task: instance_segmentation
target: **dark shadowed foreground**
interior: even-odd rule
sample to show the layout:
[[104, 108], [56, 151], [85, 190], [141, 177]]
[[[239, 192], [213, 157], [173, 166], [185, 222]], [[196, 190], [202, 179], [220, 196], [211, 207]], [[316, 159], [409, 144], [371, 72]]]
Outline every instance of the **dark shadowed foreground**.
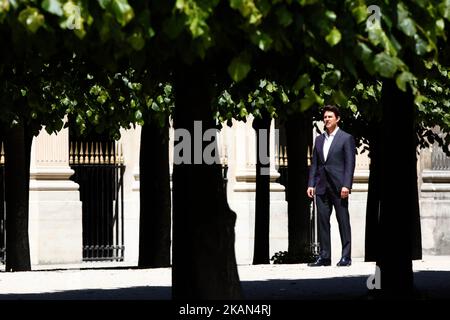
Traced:
[[[171, 300], [171, 268], [149, 269], [139, 269], [132, 267], [122, 268], [114, 268], [54, 270], [44, 270], [28, 272], [0, 273], [0, 300]], [[371, 300], [373, 295], [367, 288], [367, 279], [375, 270], [374, 264], [355, 261], [351, 267], [327, 267], [309, 268], [305, 264], [285, 265], [273, 265], [239, 266], [239, 272], [244, 296], [246, 300]], [[450, 257], [425, 257], [424, 261], [414, 261], [414, 274], [416, 294], [415, 298], [420, 300], [437, 299], [450, 299]]]

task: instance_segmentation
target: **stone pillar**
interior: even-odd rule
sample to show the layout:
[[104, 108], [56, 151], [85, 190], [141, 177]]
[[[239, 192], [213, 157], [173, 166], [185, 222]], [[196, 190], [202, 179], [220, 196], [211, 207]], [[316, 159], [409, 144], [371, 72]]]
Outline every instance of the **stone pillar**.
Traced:
[[450, 255], [450, 160], [436, 144], [430, 148], [421, 150], [419, 161], [419, 165], [421, 169], [419, 177], [420, 195], [421, 225], [423, 255]]
[[[224, 126], [220, 134], [219, 141], [227, 147], [220, 150], [226, 150], [229, 168], [228, 173], [228, 188], [227, 192], [229, 205], [237, 214], [237, 218], [235, 230], [236, 236], [235, 246], [236, 256], [238, 264], [246, 264], [251, 263], [253, 259], [255, 202], [256, 188], [256, 136], [252, 124], [252, 117], [249, 117], [246, 123], [233, 120], [232, 128]], [[270, 257], [277, 251], [287, 250], [288, 239], [287, 226], [287, 203], [285, 199], [284, 187], [274, 181], [280, 176], [275, 167], [275, 143], [274, 122], [272, 122], [270, 136], [270, 214]]]
[[74, 172], [69, 166], [69, 136], [68, 129], [63, 129], [57, 134], [49, 135], [45, 130], [41, 130], [40, 135], [34, 138], [31, 153], [30, 173], [29, 232], [31, 261], [32, 265], [41, 264], [51, 264], [78, 263], [82, 262], [82, 207], [77, 184], [69, 179]]
[[121, 138], [119, 142], [123, 149], [123, 155], [125, 168], [124, 179], [124, 244], [125, 248], [124, 255], [124, 262], [133, 265], [138, 263], [139, 253], [139, 231], [140, 209], [140, 195], [139, 172], [140, 137], [141, 133], [141, 126], [136, 126], [136, 129], [125, 130], [121, 129]]

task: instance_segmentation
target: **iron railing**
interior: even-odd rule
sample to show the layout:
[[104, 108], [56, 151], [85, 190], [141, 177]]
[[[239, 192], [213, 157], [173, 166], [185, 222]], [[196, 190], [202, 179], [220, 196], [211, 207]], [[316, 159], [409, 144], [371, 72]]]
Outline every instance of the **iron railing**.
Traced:
[[70, 145], [70, 166], [75, 172], [71, 179], [80, 185], [80, 197], [82, 204], [83, 248], [83, 261], [123, 261], [124, 255], [124, 209], [123, 200], [124, 196], [123, 179], [125, 168], [123, 161], [123, 154], [121, 146], [117, 143], [111, 142], [88, 142], [72, 141]]
[[450, 170], [450, 157], [447, 156], [437, 144], [434, 144], [432, 148], [431, 160], [432, 166], [432, 170]]

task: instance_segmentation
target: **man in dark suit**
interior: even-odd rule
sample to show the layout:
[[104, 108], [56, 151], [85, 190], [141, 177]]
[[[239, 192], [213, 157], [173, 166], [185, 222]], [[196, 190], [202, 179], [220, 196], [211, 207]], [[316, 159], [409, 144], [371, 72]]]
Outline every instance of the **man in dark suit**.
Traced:
[[307, 192], [308, 196], [312, 198], [316, 195], [318, 226], [320, 246], [320, 254], [316, 262], [308, 264], [310, 266], [331, 266], [330, 218], [333, 206], [336, 212], [342, 246], [341, 258], [337, 265], [340, 266], [351, 266], [351, 231], [348, 207], [348, 197], [352, 187], [353, 178], [355, 166], [355, 157], [356, 151], [354, 138], [337, 126], [340, 120], [340, 113], [338, 107], [328, 105], [323, 108], [322, 114], [324, 123], [325, 132], [316, 138], [311, 165]]

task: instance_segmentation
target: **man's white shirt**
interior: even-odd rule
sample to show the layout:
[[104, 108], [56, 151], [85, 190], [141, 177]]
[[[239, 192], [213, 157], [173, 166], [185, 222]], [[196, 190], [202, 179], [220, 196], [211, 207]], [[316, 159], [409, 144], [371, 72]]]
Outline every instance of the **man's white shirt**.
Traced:
[[339, 129], [340, 128], [336, 126], [335, 130], [329, 135], [328, 134], [325, 130], [325, 132], [324, 137], [325, 135], [325, 139], [323, 147], [323, 151], [325, 162], [327, 159], [328, 153], [333, 140], [336, 134]]

